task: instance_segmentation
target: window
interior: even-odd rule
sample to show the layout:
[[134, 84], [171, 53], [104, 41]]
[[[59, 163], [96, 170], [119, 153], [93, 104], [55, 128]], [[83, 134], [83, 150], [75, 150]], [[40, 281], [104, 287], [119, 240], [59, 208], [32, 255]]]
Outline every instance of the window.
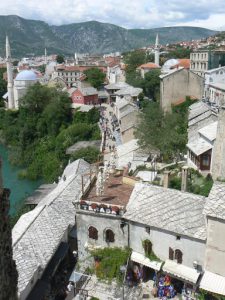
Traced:
[[145, 255], [150, 255], [152, 252], [152, 245], [151, 241], [147, 240], [146, 239], [143, 243], [143, 247], [145, 252]]
[[88, 234], [89, 238], [96, 240], [98, 240], [98, 232], [96, 228], [92, 226], [90, 226], [88, 230]]
[[174, 259], [174, 251], [170, 246], [169, 248], [169, 259], [172, 260]]
[[176, 238], [176, 240], [180, 240], [181, 238], [181, 236], [177, 235]]
[[210, 162], [209, 155], [207, 154], [203, 154], [202, 157], [202, 166], [207, 167], [209, 166]]
[[150, 233], [150, 227], [148, 226], [146, 227], [145, 228], [146, 231], [149, 235]]
[[115, 235], [113, 231], [109, 229], [107, 229], [105, 233], [105, 239], [107, 243], [111, 242], [111, 243], [115, 241]]
[[182, 262], [182, 256], [183, 256], [182, 252], [178, 249], [176, 249], [175, 252], [175, 259], [176, 259], [178, 264], [181, 264]]

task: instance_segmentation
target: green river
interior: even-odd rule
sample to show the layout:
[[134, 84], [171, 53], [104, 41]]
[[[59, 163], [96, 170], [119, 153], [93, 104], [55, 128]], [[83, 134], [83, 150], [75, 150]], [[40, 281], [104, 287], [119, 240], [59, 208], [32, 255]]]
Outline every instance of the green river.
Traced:
[[20, 170], [18, 167], [12, 166], [9, 162], [7, 149], [1, 143], [0, 146], [0, 157], [2, 158], [3, 162], [3, 186], [10, 189], [11, 190], [10, 199], [10, 214], [14, 214], [20, 205], [21, 205], [25, 198], [32, 194], [37, 187], [40, 186], [41, 182], [39, 181], [22, 180], [18, 179], [17, 175]]

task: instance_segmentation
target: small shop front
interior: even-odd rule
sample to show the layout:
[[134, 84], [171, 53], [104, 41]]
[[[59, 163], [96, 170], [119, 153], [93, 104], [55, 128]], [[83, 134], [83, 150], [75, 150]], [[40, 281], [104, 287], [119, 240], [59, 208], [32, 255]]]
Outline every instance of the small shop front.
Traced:
[[[127, 272], [127, 284], [130, 286], [139, 284], [141, 282], [145, 283], [151, 281], [151, 288], [152, 288], [156, 287], [157, 279], [158, 281], [159, 274], [162, 264], [162, 262], [156, 261], [151, 260], [143, 255], [137, 252], [133, 251], [131, 255], [130, 261]], [[148, 291], [151, 292], [153, 291]]]
[[158, 297], [164, 297], [167, 299], [173, 298], [176, 294], [180, 294], [185, 299], [195, 299], [195, 294], [199, 277], [201, 273], [194, 269], [175, 262], [170, 260], [166, 260], [162, 268], [162, 272], [157, 286], [158, 290]]

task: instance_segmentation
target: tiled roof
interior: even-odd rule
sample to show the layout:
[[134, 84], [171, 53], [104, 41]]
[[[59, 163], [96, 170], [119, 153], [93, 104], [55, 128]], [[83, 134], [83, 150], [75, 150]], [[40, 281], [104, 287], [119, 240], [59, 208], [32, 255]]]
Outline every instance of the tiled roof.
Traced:
[[205, 202], [205, 198], [202, 196], [192, 194], [172, 189], [167, 189], [162, 187], [151, 185], [152, 184], [137, 183], [133, 191], [126, 209], [127, 209], [124, 218], [140, 223], [176, 233], [184, 235], [203, 240], [206, 240], [206, 227], [203, 212]]
[[138, 67], [138, 69], [156, 69], [160, 68], [160, 66], [154, 63], [150, 62], [149, 63], [143, 64]]
[[216, 139], [217, 131], [217, 129], [218, 121], [216, 121], [200, 129], [199, 132], [202, 136], [206, 137], [208, 140], [213, 141]]
[[213, 186], [207, 199], [207, 201], [204, 209], [204, 213], [205, 215], [221, 219], [225, 220], [225, 183], [223, 182], [214, 182]]
[[213, 148], [212, 144], [211, 144], [204, 139], [203, 138], [199, 138], [197, 139], [196, 139], [187, 144], [187, 147], [197, 156], [198, 156]]
[[[20, 294], [25, 290], [34, 276], [38, 272], [40, 277], [56, 250], [64, 236], [70, 226], [74, 225], [75, 221], [75, 211], [72, 202], [73, 201], [80, 198], [81, 188], [81, 174], [87, 173], [89, 170], [89, 164], [82, 160], [78, 160], [67, 166], [62, 176], [66, 175], [66, 180], [61, 179], [61, 180], [53, 191], [45, 197], [34, 210], [22, 216], [14, 227], [12, 232], [13, 244], [13, 256], [15, 260], [19, 276], [18, 281], [18, 290]], [[84, 180], [87, 182], [87, 178]]]

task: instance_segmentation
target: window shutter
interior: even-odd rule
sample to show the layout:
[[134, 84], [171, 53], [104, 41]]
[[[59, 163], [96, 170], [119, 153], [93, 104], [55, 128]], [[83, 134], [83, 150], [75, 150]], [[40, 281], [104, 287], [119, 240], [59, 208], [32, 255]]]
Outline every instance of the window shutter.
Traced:
[[174, 251], [170, 246], [169, 248], [169, 259], [172, 260], [174, 259]]
[[96, 228], [92, 226], [90, 226], [88, 230], [89, 239], [90, 238], [96, 240], [98, 240], [98, 232]]
[[115, 236], [112, 230], [108, 229], [107, 231], [106, 229], [106, 242], [114, 242], [115, 240]]

